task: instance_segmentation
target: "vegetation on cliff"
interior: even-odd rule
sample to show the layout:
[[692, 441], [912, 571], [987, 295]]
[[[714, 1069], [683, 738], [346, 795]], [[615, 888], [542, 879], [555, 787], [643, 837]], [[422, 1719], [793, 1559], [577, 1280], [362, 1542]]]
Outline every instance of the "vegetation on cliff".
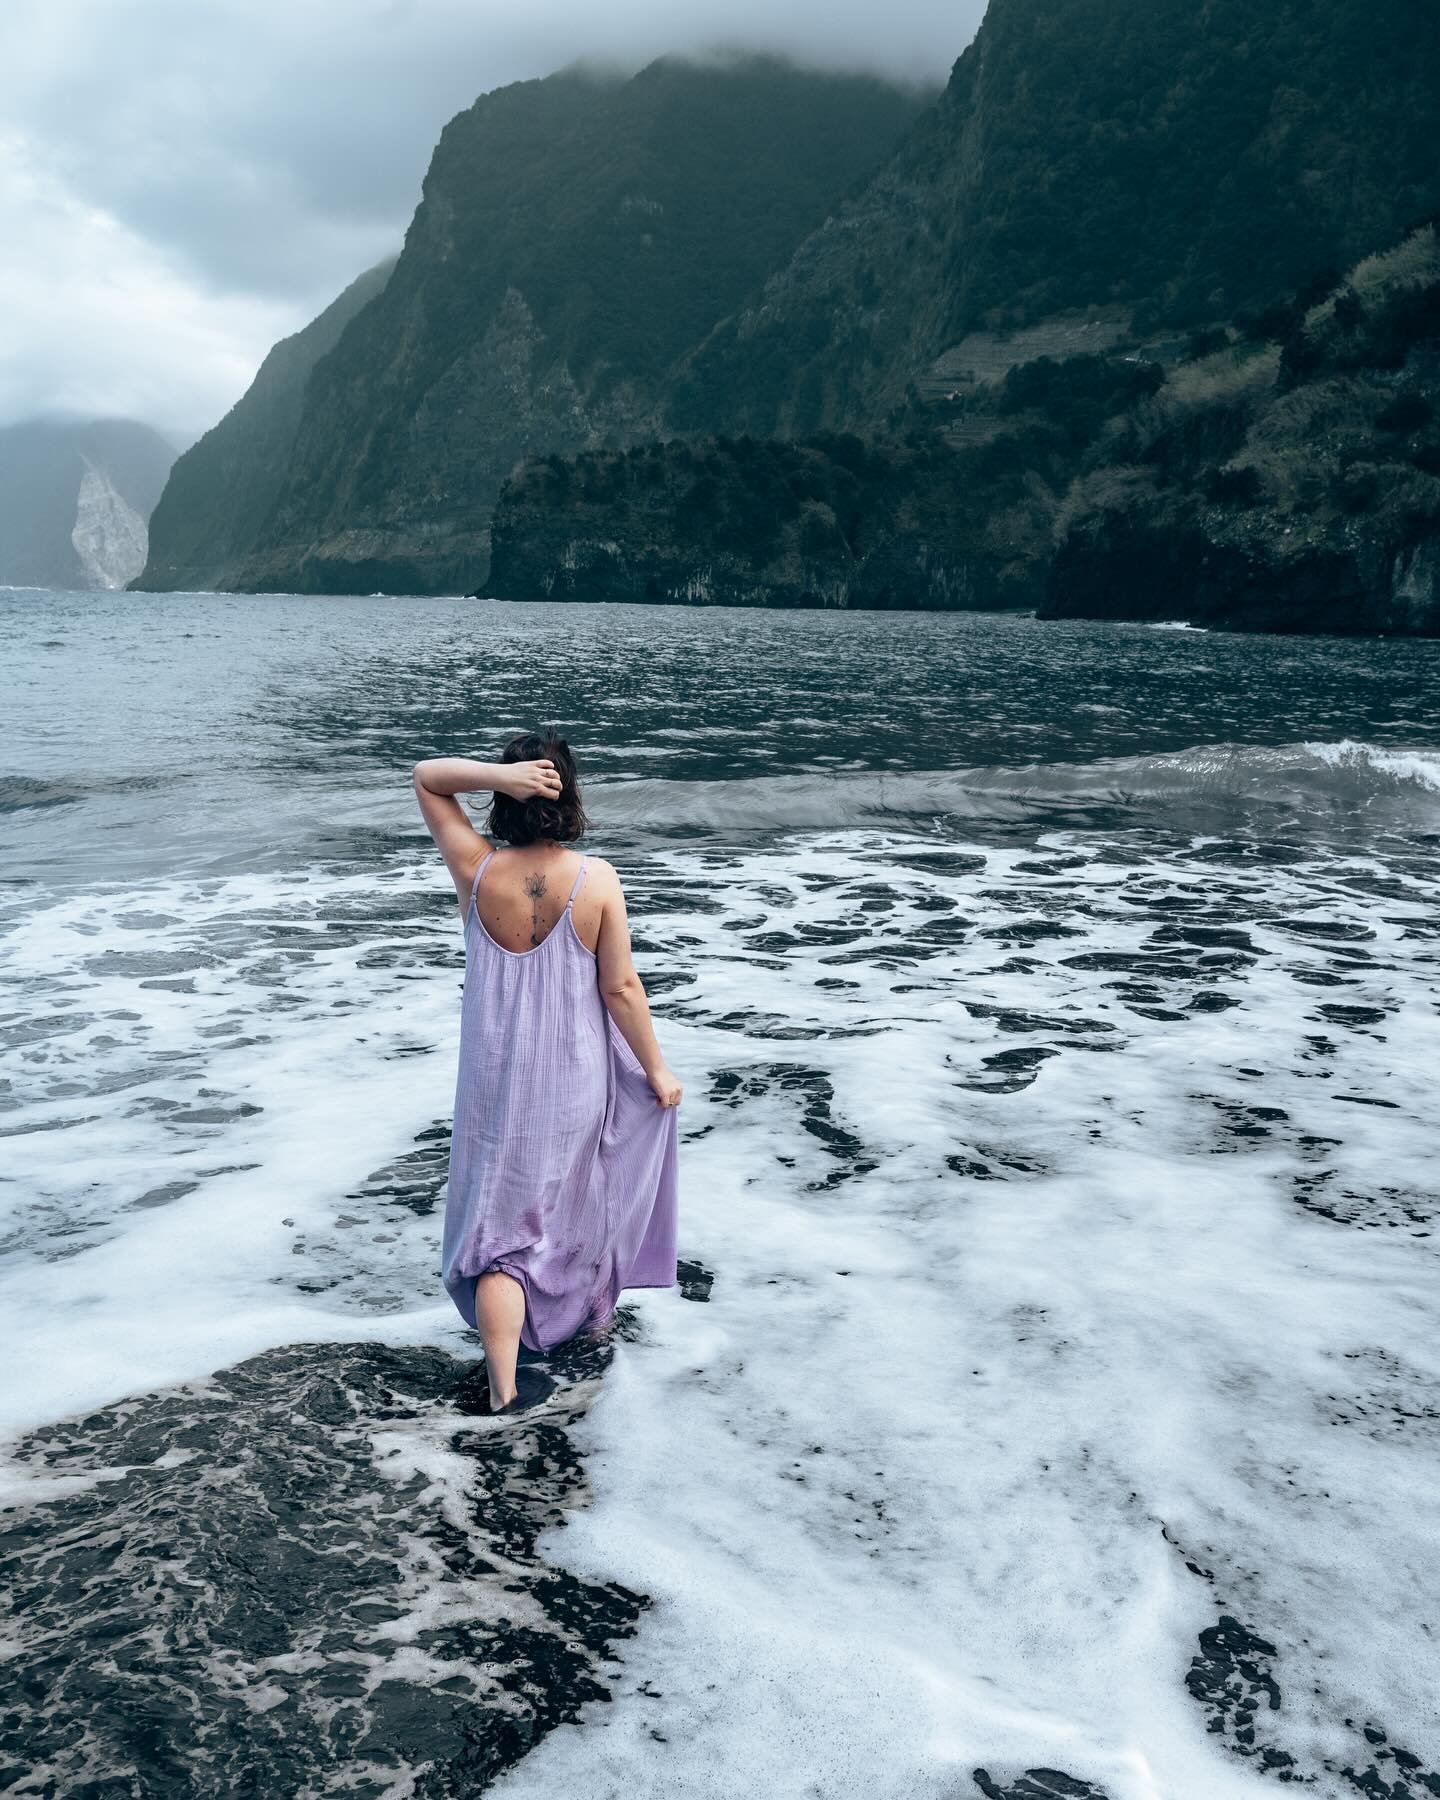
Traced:
[[497, 511], [493, 592], [503, 598], [676, 599], [776, 605], [991, 606], [1038, 603], [1045, 616], [1194, 617], [1258, 629], [1440, 630], [1440, 248], [1429, 224], [1388, 252], [1365, 259], [1344, 278], [1313, 278], [1287, 300], [1193, 335], [1187, 355], [1168, 369], [1123, 341], [1104, 353], [1019, 363], [1000, 380], [914, 410], [907, 442], [824, 435], [798, 442], [717, 439], [525, 465], [505, 488]]
[[822, 427], [881, 428], [931, 361], [974, 327], [1010, 328], [1066, 310], [1113, 303], [1131, 311], [1136, 334], [1232, 317], [1298, 285], [1317, 266], [1345, 267], [1392, 238], [1437, 202], [1434, 144], [1440, 120], [1440, 36], [1431, 7], [1407, 0], [1378, 16], [1355, 0], [1207, 0], [992, 0], [976, 39], [958, 60], [946, 92], [875, 179], [815, 232], [747, 307], [721, 324], [687, 364], [668, 415], [672, 430], [802, 434]]
[[520, 468], [503, 491], [493, 527], [493, 563], [485, 592], [504, 599], [566, 598], [705, 604], [882, 608], [994, 607], [1038, 599], [1032, 562], [1019, 547], [1035, 528], [1028, 514], [1024, 472], [1017, 463], [988, 468], [985, 452], [972, 454], [962, 475], [948, 446], [936, 435], [906, 443], [868, 444], [850, 434], [826, 434], [807, 441], [675, 440], [629, 450], [532, 459]]
[[1093, 355], [1019, 367], [972, 409], [991, 428], [981, 441], [956, 450], [936, 417], [918, 416], [906, 438], [863, 440], [854, 434], [820, 433], [804, 440], [683, 439], [566, 459], [554, 454], [524, 462], [505, 485], [493, 520], [494, 560], [485, 591], [502, 599], [538, 597], [853, 607], [1015, 607], [1042, 599], [1057, 496], [1080, 466], [1080, 455], [1111, 418], [1164, 381], [1160, 368]]
[[1313, 305], [1308, 296], [1244, 321], [1240, 333], [1214, 332], [1200, 347], [1208, 352], [1177, 369], [1159, 392], [1098, 440], [1060, 507], [1045, 615], [1183, 618], [1265, 630], [1440, 632], [1440, 245], [1434, 225], [1426, 225], [1389, 252], [1368, 258]]

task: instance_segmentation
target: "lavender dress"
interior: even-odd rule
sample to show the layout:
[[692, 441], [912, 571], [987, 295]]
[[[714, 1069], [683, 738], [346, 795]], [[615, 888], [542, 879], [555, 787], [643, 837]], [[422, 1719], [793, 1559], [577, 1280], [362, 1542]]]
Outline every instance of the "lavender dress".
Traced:
[[572, 906], [587, 869], [583, 858], [561, 918], [538, 947], [512, 953], [493, 940], [479, 918], [476, 894], [492, 850], [476, 872], [465, 917], [466, 972], [442, 1256], [443, 1280], [466, 1324], [475, 1326], [474, 1285], [477, 1274], [498, 1269], [517, 1279], [527, 1298], [521, 1341], [533, 1351], [546, 1350], [609, 1319], [623, 1288], [673, 1285], [676, 1279], [677, 1114], [658, 1103], [633, 1053], [609, 1017], [598, 986], [596, 959], [573, 929]]

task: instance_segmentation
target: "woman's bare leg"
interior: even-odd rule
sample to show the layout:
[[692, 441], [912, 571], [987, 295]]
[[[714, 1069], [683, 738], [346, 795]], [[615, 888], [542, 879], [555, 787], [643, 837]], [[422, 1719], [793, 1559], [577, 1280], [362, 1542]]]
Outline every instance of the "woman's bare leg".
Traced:
[[514, 1278], [498, 1271], [490, 1271], [477, 1277], [475, 1292], [477, 1326], [482, 1339], [492, 1409], [498, 1409], [516, 1398], [516, 1369], [521, 1328], [525, 1313], [525, 1291]]

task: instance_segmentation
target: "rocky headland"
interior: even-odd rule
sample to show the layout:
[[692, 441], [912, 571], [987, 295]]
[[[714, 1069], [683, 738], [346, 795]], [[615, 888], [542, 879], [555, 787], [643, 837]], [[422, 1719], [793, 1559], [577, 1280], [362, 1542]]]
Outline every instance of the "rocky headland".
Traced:
[[938, 98], [759, 58], [657, 63], [626, 80], [573, 70], [489, 93], [445, 127], [402, 253], [274, 355], [241, 405], [180, 463], [156, 516], [142, 585], [847, 606], [1033, 606], [1045, 616], [1179, 617], [1263, 630], [1431, 632], [1436, 614], [1435, 282], [1440, 36], [1418, 8], [1399, 11], [1380, 33], [1358, 0], [1279, 0], [1261, 16], [1235, 0], [995, 0]]

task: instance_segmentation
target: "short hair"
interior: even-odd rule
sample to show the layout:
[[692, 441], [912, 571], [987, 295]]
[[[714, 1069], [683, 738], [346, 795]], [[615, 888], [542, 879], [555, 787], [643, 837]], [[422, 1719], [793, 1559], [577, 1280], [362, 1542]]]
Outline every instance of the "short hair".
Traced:
[[502, 794], [494, 794], [487, 821], [488, 834], [513, 846], [526, 846], [543, 840], [569, 844], [584, 835], [588, 823], [581, 799], [577, 768], [569, 744], [551, 728], [514, 736], [502, 749], [499, 760], [503, 763], [547, 759], [553, 763], [562, 785], [558, 796], [533, 795], [521, 800]]

